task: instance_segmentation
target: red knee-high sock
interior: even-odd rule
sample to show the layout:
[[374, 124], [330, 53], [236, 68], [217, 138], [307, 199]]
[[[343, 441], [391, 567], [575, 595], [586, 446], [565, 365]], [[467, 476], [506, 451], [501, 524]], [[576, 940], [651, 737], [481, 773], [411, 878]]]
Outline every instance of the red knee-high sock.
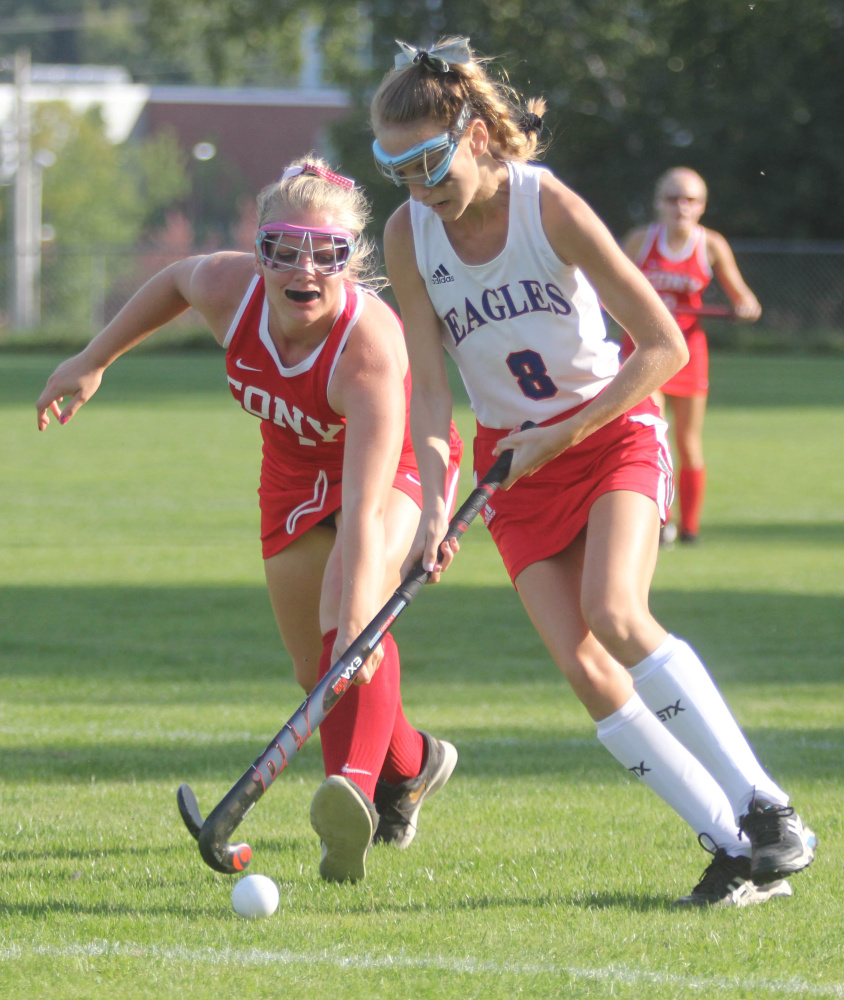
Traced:
[[[396, 785], [420, 775], [424, 761], [425, 744], [421, 734], [410, 725], [403, 711], [400, 691], [399, 691], [396, 708], [394, 725], [390, 742], [380, 776], [387, 784]], [[387, 635], [381, 644], [392, 643], [398, 665], [398, 652], [391, 635]]]
[[706, 480], [706, 469], [702, 467], [697, 469], [685, 468], [681, 469], [679, 479], [679, 494], [681, 517], [680, 531], [695, 535], [699, 535], [700, 518], [704, 500]]
[[[352, 685], [324, 720], [320, 728], [322, 748], [326, 776], [341, 774], [352, 780], [372, 799], [394, 729], [399, 695], [399, 663], [396, 647], [394, 643], [387, 646], [384, 658], [369, 685]], [[323, 649], [319, 667], [319, 678], [323, 677], [331, 665], [331, 653], [336, 637], [336, 630], [332, 630], [323, 637]]]

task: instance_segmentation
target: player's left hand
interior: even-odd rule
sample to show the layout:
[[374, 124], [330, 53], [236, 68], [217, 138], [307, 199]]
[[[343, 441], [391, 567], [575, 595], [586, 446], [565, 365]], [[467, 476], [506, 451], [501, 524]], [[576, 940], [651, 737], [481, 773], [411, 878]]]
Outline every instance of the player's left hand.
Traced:
[[518, 428], [497, 442], [493, 452], [496, 457], [506, 450], [513, 450], [513, 456], [509, 474], [502, 484], [501, 489], [508, 490], [523, 476], [532, 475], [567, 448], [573, 442], [564, 421], [549, 427], [534, 427], [524, 430]]
[[761, 306], [756, 297], [752, 296], [742, 298], [739, 302], [734, 304], [734, 311], [737, 317], [748, 321], [755, 322], [761, 315]]
[[[94, 394], [101, 384], [104, 368], [100, 366], [92, 365], [87, 359], [84, 351], [59, 365], [47, 381], [45, 388], [36, 402], [37, 420], [38, 429], [44, 431], [50, 422], [50, 412], [57, 418], [61, 424], [65, 424]], [[64, 402], [67, 397], [71, 397], [69, 402]], [[59, 404], [64, 403], [63, 409]]]

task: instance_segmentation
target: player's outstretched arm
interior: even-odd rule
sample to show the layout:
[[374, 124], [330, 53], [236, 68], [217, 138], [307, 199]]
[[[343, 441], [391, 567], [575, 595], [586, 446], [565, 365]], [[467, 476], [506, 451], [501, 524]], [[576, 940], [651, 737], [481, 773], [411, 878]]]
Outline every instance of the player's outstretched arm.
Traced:
[[[169, 266], [150, 279], [126, 304], [109, 324], [79, 353], [59, 365], [49, 378], [36, 404], [38, 429], [43, 430], [49, 425], [51, 411], [63, 425], [92, 397], [99, 387], [106, 368], [121, 355], [192, 306], [198, 309], [216, 336], [228, 311], [225, 305], [236, 298], [236, 286], [243, 286], [251, 271], [250, 256], [243, 254], [218, 254], [206, 257], [192, 257]], [[59, 405], [69, 396], [69, 402]]]

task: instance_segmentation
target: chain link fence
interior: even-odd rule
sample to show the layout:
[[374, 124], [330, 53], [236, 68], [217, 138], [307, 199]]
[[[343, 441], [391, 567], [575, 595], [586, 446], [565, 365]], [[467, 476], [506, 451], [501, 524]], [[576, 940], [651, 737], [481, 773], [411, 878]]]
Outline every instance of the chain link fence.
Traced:
[[[844, 352], [844, 243], [745, 241], [732, 243], [741, 272], [762, 303], [764, 317], [756, 324], [708, 320], [706, 326], [714, 348], [827, 351]], [[32, 330], [15, 330], [16, 267], [12, 250], [0, 247], [0, 343], [9, 346], [25, 342], [27, 346], [84, 343], [104, 326], [143, 283], [167, 265], [188, 255], [180, 248], [178, 253], [159, 250], [99, 248], [95, 251], [47, 249], [42, 253], [35, 295], [37, 317]], [[156, 341], [185, 342], [201, 338], [202, 320], [191, 310], [172, 323]], [[713, 303], [727, 303], [714, 281], [705, 299]]]
[[[12, 347], [19, 343], [27, 346], [84, 344], [114, 317], [121, 307], [151, 277], [170, 264], [189, 256], [190, 252], [100, 247], [93, 251], [86, 249], [72, 250], [46, 249], [42, 252], [34, 289], [35, 317], [30, 330], [16, 329], [16, 292], [20, 279], [16, 271], [14, 253], [7, 247], [0, 249], [0, 343]], [[201, 318], [191, 309], [168, 325], [163, 339], [177, 342], [192, 340], [204, 326]]]
[[[796, 349], [844, 351], [844, 242], [735, 240], [731, 243], [742, 276], [761, 302], [764, 312], [757, 324], [709, 323], [706, 330], [715, 347], [778, 347]], [[706, 301], [726, 304], [727, 300], [713, 282], [705, 297]]]

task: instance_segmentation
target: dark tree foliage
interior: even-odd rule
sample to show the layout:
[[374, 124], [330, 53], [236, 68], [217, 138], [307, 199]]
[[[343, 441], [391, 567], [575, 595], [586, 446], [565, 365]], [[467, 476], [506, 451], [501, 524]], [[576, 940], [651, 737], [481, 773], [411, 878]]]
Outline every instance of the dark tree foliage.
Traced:
[[[665, 168], [683, 163], [699, 170], [711, 186], [707, 222], [730, 236], [841, 239], [844, 232], [844, 116], [840, 111], [844, 57], [844, 0], [416, 0], [135, 0], [0, 0], [0, 23], [27, 17], [62, 17], [83, 14], [93, 21], [86, 31], [14, 33], [2, 38], [2, 55], [22, 43], [31, 46], [36, 61], [122, 61], [142, 80], [287, 86], [297, 71], [298, 38], [309, 18], [321, 24], [329, 82], [348, 86], [355, 98], [355, 116], [337, 128], [334, 140], [339, 165], [367, 185], [376, 203], [377, 226], [403, 196], [377, 176], [371, 162], [367, 107], [373, 89], [392, 63], [396, 37], [422, 45], [444, 35], [468, 34], [480, 55], [497, 57], [492, 64], [523, 96], [544, 95], [549, 102], [546, 162], [596, 208], [618, 235], [650, 217], [653, 182]], [[106, 24], [102, 17], [129, 12], [135, 21]]]
[[[547, 118], [551, 142], [544, 161], [594, 206], [618, 235], [650, 217], [653, 182], [666, 168], [684, 163], [700, 171], [711, 186], [707, 223], [733, 236], [841, 238], [844, 228], [844, 116], [840, 112], [844, 59], [844, 4], [835, 0], [766, 0], [747, 4], [732, 0], [507, 0], [449, 0], [436, 7], [430, 0], [401, 3], [373, 0], [374, 63], [385, 71], [392, 62], [397, 37], [421, 44], [441, 35], [468, 34], [480, 54], [501, 57], [493, 63], [525, 97], [541, 93], [550, 102]], [[347, 123], [338, 139], [345, 160], [358, 160], [361, 143], [358, 124]], [[361, 160], [359, 174], [374, 182], [374, 174]]]

